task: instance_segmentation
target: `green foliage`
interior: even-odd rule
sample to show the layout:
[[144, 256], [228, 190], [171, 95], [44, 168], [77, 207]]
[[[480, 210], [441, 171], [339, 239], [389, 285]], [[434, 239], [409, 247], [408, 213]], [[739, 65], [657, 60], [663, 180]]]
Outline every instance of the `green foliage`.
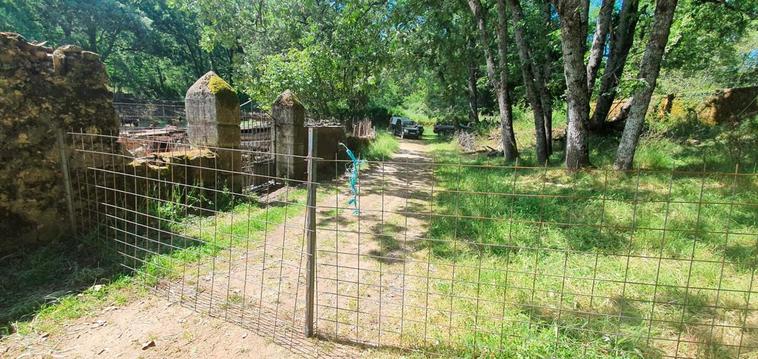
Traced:
[[215, 51], [204, 51], [200, 46], [200, 28], [193, 18], [193, 14], [174, 6], [172, 1], [154, 0], [145, 1], [123, 0], [63, 0], [45, 1], [37, 0], [23, 1], [7, 0], [0, 8], [0, 30], [18, 32], [30, 40], [45, 42], [50, 46], [73, 44], [99, 54], [106, 65], [112, 86], [116, 92], [129, 94], [141, 98], [155, 98], [172, 99], [181, 98], [194, 80], [212, 68], [223, 76], [228, 76], [228, 70], [225, 65], [229, 60], [225, 54]]
[[741, 75], [732, 71], [738, 72], [744, 63], [746, 54], [740, 54], [737, 47], [746, 33], [758, 31], [758, 22], [754, 19], [758, 11], [758, 5], [750, 2], [730, 1], [723, 4], [712, 2], [693, 0], [684, 0], [679, 3], [676, 20], [672, 28], [671, 41], [666, 58], [666, 67], [673, 69], [679, 69], [690, 72], [697, 72], [702, 71], [729, 77], [720, 81], [734, 81]]
[[371, 161], [376, 161], [387, 160], [391, 158], [393, 154], [397, 152], [399, 148], [399, 143], [396, 137], [389, 132], [381, 131], [377, 133], [376, 137], [363, 152], [362, 155], [363, 159]]
[[[745, 1], [715, 1], [683, 0], [678, 2], [677, 8], [655, 93], [669, 94], [701, 100], [716, 90], [730, 87], [751, 86], [756, 85], [755, 76], [758, 72], [758, 63], [756, 59], [758, 28], [758, 7], [755, 2]], [[621, 95], [626, 96], [633, 93], [642, 55], [651, 30], [653, 6], [645, 6], [643, 1], [641, 8], [640, 22], [636, 29], [635, 40], [622, 80], [619, 86]]]
[[363, 114], [369, 108], [369, 99], [375, 95], [380, 87], [382, 67], [388, 58], [387, 44], [391, 38], [386, 30], [387, 6], [381, 3], [362, 1], [343, 3], [302, 2], [298, 1], [256, 2], [179, 1], [182, 7], [196, 14], [201, 21], [204, 47], [208, 49], [220, 47], [231, 50], [236, 67], [232, 78], [263, 108], [267, 108], [280, 93], [287, 89], [295, 91], [310, 113], [317, 117], [332, 117], [344, 118]]

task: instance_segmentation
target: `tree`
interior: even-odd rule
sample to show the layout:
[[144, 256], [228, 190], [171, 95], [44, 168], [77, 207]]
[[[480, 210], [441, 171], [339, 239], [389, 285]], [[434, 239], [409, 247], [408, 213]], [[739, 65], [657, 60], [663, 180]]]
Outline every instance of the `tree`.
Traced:
[[584, 53], [587, 24], [586, 19], [582, 14], [588, 0], [554, 0], [560, 19], [561, 39], [564, 68], [564, 73], [567, 89], [566, 93], [568, 112], [568, 123], [566, 137], [566, 147], [565, 166], [570, 169], [578, 169], [589, 165], [588, 131], [587, 124], [589, 112], [589, 94], [587, 86], [587, 75], [583, 57]]
[[602, 60], [602, 56], [606, 46], [606, 41], [610, 28], [613, 9], [616, 0], [603, 0], [599, 12], [596, 23], [596, 29], [594, 34], [587, 65], [588, 91], [593, 92], [595, 81], [596, 76]]
[[[484, 64], [482, 52], [477, 43], [478, 33], [467, 3], [455, 1], [410, 0], [400, 3], [393, 11], [394, 27], [401, 31], [390, 46], [393, 50], [391, 65], [391, 72], [402, 80], [410, 91], [407, 102], [397, 111], [407, 110], [416, 114], [422, 113], [430, 117], [444, 120], [478, 122], [480, 108], [488, 103], [489, 92], [481, 89], [480, 78], [483, 73], [480, 66]], [[417, 102], [423, 95], [423, 105]]]
[[[532, 52], [526, 38], [525, 23], [524, 15], [519, 0], [507, 0], [508, 8], [511, 14], [514, 27], [514, 36], [516, 40], [521, 67], [521, 71], [527, 97], [533, 112], [535, 128], [537, 163], [544, 164], [548, 158], [548, 150], [543, 103], [540, 97], [543, 93], [538, 89], [545, 84], [537, 85], [537, 79], [543, 80], [541, 74], [536, 74], [542, 70], [535, 65], [531, 52]], [[503, 0], [498, 0], [498, 13], [504, 12]]]
[[[470, 122], [476, 125], [479, 121], [479, 117], [478, 113], [479, 109], [479, 104], [477, 83], [478, 77], [478, 67], [475, 61], [467, 61], [468, 77], [467, 85], [469, 109], [468, 113]], [[475, 54], [476, 46], [475, 39], [472, 37], [467, 37], [467, 52], [474, 58], [476, 58]]]
[[482, 44], [484, 49], [487, 66], [487, 72], [490, 83], [496, 93], [501, 123], [501, 128], [504, 156], [507, 161], [515, 161], [518, 157], [518, 152], [513, 128], [512, 107], [509, 94], [507, 71], [507, 39], [506, 20], [504, 12], [504, 7], [498, 5], [497, 45], [498, 49], [499, 75], [499, 79], [496, 70], [494, 56], [489, 46], [489, 37], [486, 25], [486, 19], [480, 0], [468, 0], [468, 3], [478, 27]]
[[649, 40], [644, 53], [637, 78], [638, 86], [631, 100], [628, 117], [625, 126], [617, 152], [614, 168], [618, 170], [627, 170], [631, 169], [634, 157], [646, 114], [656, 83], [660, 70], [662, 58], [667, 44], [676, 6], [678, 0], [657, 0], [656, 5], [653, 25]]
[[601, 79], [601, 85], [599, 90], [594, 113], [590, 121], [590, 128], [597, 130], [603, 127], [605, 123], [617, 93], [617, 88], [623, 73], [629, 52], [632, 46], [638, 17], [637, 15], [639, 0], [624, 0], [617, 25], [611, 39], [611, 52], [606, 64], [604, 73]]
[[540, 98], [543, 104], [545, 131], [548, 155], [553, 154], [552, 141], [552, 122], [553, 100], [552, 95], [548, 87], [551, 80], [552, 69], [557, 58], [559, 57], [557, 47], [551, 39], [551, 34], [559, 28], [554, 20], [553, 22], [552, 9], [549, 0], [541, 0], [539, 4], [540, 21], [537, 21], [538, 26], [538, 30], [535, 35], [538, 46], [534, 56], [536, 73], [536, 82], [539, 87]]
[[55, 0], [45, 1], [37, 0], [17, 1], [6, 1], [0, 9], [0, 26], [5, 30], [17, 31], [30, 40], [45, 41], [50, 46], [73, 44], [99, 54], [106, 66], [111, 84], [118, 93], [126, 93], [142, 98], [180, 99], [195, 79], [211, 68], [211, 63], [224, 63], [222, 59], [212, 52], [204, 51], [200, 46], [200, 27], [191, 14], [178, 7], [175, 2], [164, 0], [106, 0], [102, 1], [86, 0]]

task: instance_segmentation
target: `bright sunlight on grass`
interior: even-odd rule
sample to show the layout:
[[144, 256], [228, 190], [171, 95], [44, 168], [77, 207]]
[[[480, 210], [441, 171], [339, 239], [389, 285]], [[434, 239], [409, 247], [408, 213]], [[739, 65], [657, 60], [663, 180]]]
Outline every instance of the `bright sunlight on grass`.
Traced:
[[[746, 322], [753, 327], [758, 321], [744, 309], [758, 307], [758, 298], [750, 295], [753, 273], [758, 265], [756, 239], [756, 207], [748, 205], [758, 196], [758, 184], [753, 176], [737, 176], [727, 173], [702, 175], [696, 172], [644, 171], [629, 174], [603, 170], [569, 173], [560, 168], [473, 167], [462, 165], [448, 165], [437, 168], [436, 183], [443, 189], [435, 196], [434, 207], [440, 213], [431, 220], [429, 237], [437, 239], [429, 245], [432, 266], [454, 272], [455, 280], [431, 280], [432, 289], [445, 295], [430, 300], [430, 305], [461, 313], [454, 317], [440, 316], [438, 325], [429, 327], [430, 336], [451, 349], [451, 355], [488, 356], [501, 351], [515, 357], [658, 357], [677, 354], [689, 357], [734, 357], [741, 342], [757, 340], [757, 336], [739, 330]], [[447, 163], [498, 165], [500, 160], [460, 155], [453, 143], [433, 143], [434, 154]]]
[[364, 151], [363, 154], [364, 159], [373, 161], [378, 160], [383, 160], [391, 158], [392, 155], [398, 151], [399, 145], [397, 138], [387, 131], [378, 131], [376, 137], [368, 146]]

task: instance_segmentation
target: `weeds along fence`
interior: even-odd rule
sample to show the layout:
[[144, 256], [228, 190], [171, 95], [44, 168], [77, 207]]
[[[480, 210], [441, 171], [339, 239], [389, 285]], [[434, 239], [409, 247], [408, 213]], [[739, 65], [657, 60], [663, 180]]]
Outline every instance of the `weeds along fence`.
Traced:
[[[269, 176], [272, 186], [248, 187], [256, 173], [221, 169], [219, 160], [228, 148], [187, 149], [185, 155], [172, 157], [170, 166], [154, 158], [148, 161], [121, 153], [115, 136], [69, 133], [69, 145], [87, 166], [71, 174], [75, 197], [81, 199], [77, 219], [83, 232], [93, 231], [119, 254], [122, 264], [162, 297], [255, 330], [303, 355], [352, 355], [358, 347], [398, 348], [436, 355], [470, 356], [631, 357], [753, 357], [758, 355], [758, 283], [754, 283], [758, 261], [758, 175], [739, 170], [729, 173], [694, 170], [636, 170], [625, 172], [595, 169], [570, 173], [560, 168], [507, 166], [435, 162], [422, 153], [406, 152], [390, 160], [355, 163], [337, 158], [293, 157], [292, 161], [309, 161], [309, 179], [298, 180]], [[359, 345], [314, 346], [308, 335]], [[316, 182], [315, 169], [332, 168], [331, 178]], [[353, 167], [359, 170], [354, 192], [347, 181]]]

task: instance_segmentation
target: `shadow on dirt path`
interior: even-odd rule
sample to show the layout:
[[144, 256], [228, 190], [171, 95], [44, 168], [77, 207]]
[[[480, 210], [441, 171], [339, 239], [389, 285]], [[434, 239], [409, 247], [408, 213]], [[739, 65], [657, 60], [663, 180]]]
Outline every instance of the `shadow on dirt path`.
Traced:
[[[118, 306], [109, 307], [66, 324], [60, 333], [42, 333], [13, 337], [0, 343], [0, 356], [125, 357], [279, 357], [295, 355], [307, 357], [353, 357], [367, 355], [366, 346], [399, 346], [402, 337], [419, 329], [403, 318], [417, 307], [424, 282], [418, 278], [429, 273], [421, 243], [428, 230], [433, 177], [431, 164], [424, 141], [401, 140], [400, 151], [390, 161], [371, 163], [360, 174], [359, 214], [347, 202], [351, 195], [343, 179], [322, 186], [317, 203], [317, 257], [316, 330], [319, 337], [334, 341], [311, 339], [303, 337], [305, 302], [305, 256], [304, 249], [305, 217], [302, 210], [286, 214], [284, 223], [266, 229], [259, 238], [249, 239], [242, 245], [235, 245], [200, 264], [184, 268], [180, 277], [162, 280], [152, 288], [155, 296]], [[231, 228], [247, 220], [244, 216], [224, 216], [217, 221]], [[333, 163], [341, 173], [344, 163]]]

